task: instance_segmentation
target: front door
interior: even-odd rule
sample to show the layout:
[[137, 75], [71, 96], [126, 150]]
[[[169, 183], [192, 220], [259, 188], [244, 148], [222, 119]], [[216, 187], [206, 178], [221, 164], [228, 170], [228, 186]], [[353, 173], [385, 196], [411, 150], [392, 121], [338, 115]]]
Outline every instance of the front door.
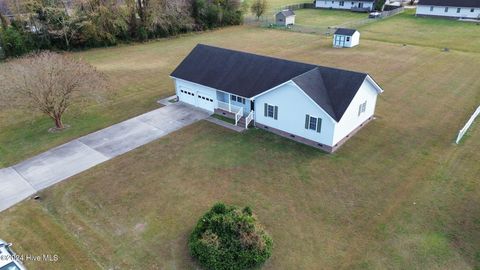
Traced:
[[358, 8], [363, 8], [363, 3], [361, 2], [359, 3], [358, 4]]

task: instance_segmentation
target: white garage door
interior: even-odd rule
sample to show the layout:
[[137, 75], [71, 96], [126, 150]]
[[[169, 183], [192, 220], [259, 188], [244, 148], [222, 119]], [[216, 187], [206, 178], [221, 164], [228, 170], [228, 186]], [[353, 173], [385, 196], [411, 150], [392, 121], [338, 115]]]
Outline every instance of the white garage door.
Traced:
[[181, 88], [179, 92], [178, 91], [179, 100], [186, 103], [196, 106], [196, 100], [195, 93], [192, 91], [187, 89]]
[[197, 106], [203, 109], [214, 112], [214, 101], [213, 97], [201, 92], [197, 92]]
[[178, 93], [179, 99], [181, 101], [192, 105], [213, 112], [214, 110], [214, 102], [215, 102], [213, 97], [205, 93], [199, 91], [195, 92], [191, 90], [183, 88], [182, 87]]

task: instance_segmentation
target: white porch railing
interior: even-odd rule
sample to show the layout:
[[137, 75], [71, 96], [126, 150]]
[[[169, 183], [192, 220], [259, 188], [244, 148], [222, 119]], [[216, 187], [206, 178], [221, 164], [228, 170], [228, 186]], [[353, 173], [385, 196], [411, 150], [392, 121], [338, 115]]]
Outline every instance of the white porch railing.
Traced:
[[479, 106], [467, 122], [465, 126], [460, 130], [456, 140], [456, 144], [458, 144], [471, 125], [472, 125], [475, 119], [480, 113], [480, 106]]
[[239, 120], [240, 120], [243, 115], [243, 107], [239, 107], [240, 109], [235, 115], [235, 125], [237, 125]]
[[241, 107], [228, 103], [220, 101], [217, 101], [217, 106], [218, 108], [232, 113], [237, 113], [241, 108], [243, 111], [243, 107]]
[[245, 121], [245, 128], [247, 129], [249, 124], [253, 119], [254, 115], [254, 111], [252, 109], [246, 118]]

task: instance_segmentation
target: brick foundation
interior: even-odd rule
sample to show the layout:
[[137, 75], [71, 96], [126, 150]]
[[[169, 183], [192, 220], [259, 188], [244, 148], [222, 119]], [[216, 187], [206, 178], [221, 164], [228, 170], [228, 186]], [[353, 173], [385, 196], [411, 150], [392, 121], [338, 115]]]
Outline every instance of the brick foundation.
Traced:
[[324, 145], [306, 138], [286, 132], [266, 125], [256, 122], [255, 126], [264, 130], [269, 131], [273, 133], [292, 140], [317, 148], [324, 151], [328, 153], [333, 153], [339, 148], [349, 139], [361, 129], [369, 122], [375, 118], [372, 116], [351, 132], [345, 137], [336, 144], [334, 146]]

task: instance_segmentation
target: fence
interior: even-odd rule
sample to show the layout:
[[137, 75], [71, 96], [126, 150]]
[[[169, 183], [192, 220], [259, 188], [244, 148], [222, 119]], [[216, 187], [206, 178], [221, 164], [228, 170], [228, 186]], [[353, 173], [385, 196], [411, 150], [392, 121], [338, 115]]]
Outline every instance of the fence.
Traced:
[[305, 9], [311, 9], [315, 8], [315, 4], [313, 3], [301, 3], [297, 4], [292, 4], [281, 7], [283, 8], [277, 9], [277, 12], [283, 10], [288, 9], [292, 10]]
[[[337, 25], [319, 27], [299, 25], [297, 24], [286, 27], [284, 26], [277, 26], [274, 17], [275, 12], [273, 13], [267, 14], [258, 19], [253, 17], [246, 17], [243, 22], [246, 24], [283, 30], [296, 32], [316, 34], [320, 34], [328, 36], [333, 34], [337, 28], [358, 28], [367, 24], [372, 23], [385, 18], [404, 12], [404, 7], [399, 7], [394, 9], [386, 11], [379, 12], [380, 14], [375, 18], [368, 18], [367, 15], [362, 19], [350, 21]], [[290, 9], [295, 10], [305, 8], [315, 8], [313, 3], [304, 3], [302, 4], [294, 4], [285, 6], [277, 10], [278, 11], [285, 9]], [[346, 10], [343, 12], [351, 12]]]
[[388, 10], [385, 11], [385, 10], [381, 12], [380, 17], [383, 18], [389, 17], [400, 13], [404, 12], [405, 8], [403, 6], [394, 9]]
[[480, 106], [479, 106], [467, 122], [464, 127], [460, 130], [456, 139], [456, 143], [457, 145], [468, 130], [473, 123], [476, 118], [480, 113]]

